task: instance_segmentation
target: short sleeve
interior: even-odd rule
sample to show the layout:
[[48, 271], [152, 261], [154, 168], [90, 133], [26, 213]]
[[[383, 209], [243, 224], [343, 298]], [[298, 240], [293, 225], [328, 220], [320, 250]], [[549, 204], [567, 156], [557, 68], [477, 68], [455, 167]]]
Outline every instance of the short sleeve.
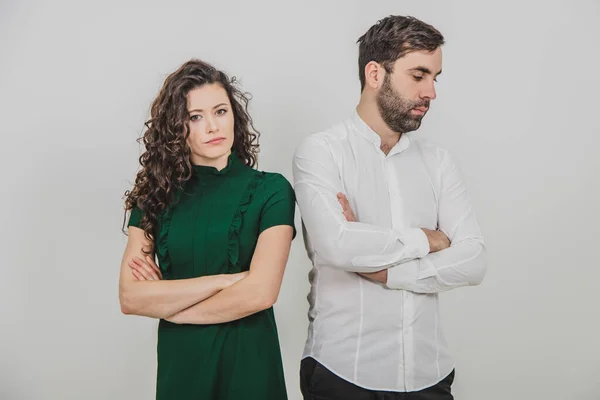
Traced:
[[261, 212], [259, 226], [259, 234], [270, 227], [282, 225], [290, 225], [293, 229], [293, 237], [297, 236], [294, 223], [295, 209], [295, 195], [292, 187], [286, 178], [279, 174], [270, 174], [262, 185], [265, 192], [265, 200]]
[[142, 212], [139, 208], [139, 207], [135, 206], [132, 210], [130, 214], [129, 220], [127, 226], [130, 227], [128, 226], [140, 227], [140, 225], [142, 217]]

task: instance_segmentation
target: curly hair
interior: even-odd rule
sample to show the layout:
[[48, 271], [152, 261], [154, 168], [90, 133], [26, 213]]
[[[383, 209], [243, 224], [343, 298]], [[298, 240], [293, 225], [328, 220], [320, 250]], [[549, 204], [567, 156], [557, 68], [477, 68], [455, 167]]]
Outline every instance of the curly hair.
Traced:
[[234, 117], [234, 136], [233, 149], [242, 162], [251, 167], [256, 167], [259, 148], [258, 141], [260, 134], [255, 128], [248, 112], [249, 94], [241, 91], [235, 77], [229, 78], [226, 74], [207, 63], [199, 60], [190, 60], [168, 76], [157, 96], [152, 103], [150, 118], [145, 124], [146, 130], [138, 142], [143, 143], [145, 150], [139, 158], [141, 168], [137, 174], [133, 188], [125, 192], [125, 215], [123, 225], [124, 230], [128, 211], [132, 210], [137, 206], [142, 213], [140, 228], [144, 230], [145, 236], [149, 241], [153, 240], [159, 217], [171, 205], [176, 201], [176, 194], [192, 176], [191, 152], [187, 140], [190, 134], [189, 125], [190, 118], [187, 108], [187, 94], [192, 90], [207, 84], [218, 84], [224, 88], [232, 105]]

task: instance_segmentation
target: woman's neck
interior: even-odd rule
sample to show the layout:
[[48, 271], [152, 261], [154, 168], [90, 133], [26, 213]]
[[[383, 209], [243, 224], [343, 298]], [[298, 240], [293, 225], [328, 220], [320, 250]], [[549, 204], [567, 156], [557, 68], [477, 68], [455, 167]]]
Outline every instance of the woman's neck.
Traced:
[[192, 154], [191, 157], [191, 161], [193, 165], [200, 166], [213, 167], [220, 171], [226, 167], [228, 163], [229, 156], [231, 155], [231, 150], [223, 155], [216, 158], [208, 158]]

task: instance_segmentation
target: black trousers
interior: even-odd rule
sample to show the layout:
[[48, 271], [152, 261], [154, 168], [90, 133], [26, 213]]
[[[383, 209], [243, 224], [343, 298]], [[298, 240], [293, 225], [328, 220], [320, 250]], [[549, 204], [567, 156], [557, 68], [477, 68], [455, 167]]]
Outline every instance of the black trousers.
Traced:
[[450, 390], [454, 379], [454, 369], [445, 379], [433, 386], [416, 392], [399, 392], [377, 391], [368, 390], [353, 384], [337, 376], [315, 360], [309, 357], [302, 360], [300, 372], [300, 385], [304, 400], [454, 400]]

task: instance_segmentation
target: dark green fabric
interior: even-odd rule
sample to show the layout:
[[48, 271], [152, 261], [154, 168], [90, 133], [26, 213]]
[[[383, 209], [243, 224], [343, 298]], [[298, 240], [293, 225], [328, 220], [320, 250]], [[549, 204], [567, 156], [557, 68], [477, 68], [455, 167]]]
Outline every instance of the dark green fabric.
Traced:
[[[233, 153], [229, 158], [228, 166], [219, 172], [213, 167], [194, 166], [193, 176], [178, 197], [176, 204], [160, 217], [155, 234], [157, 256], [164, 279], [183, 279], [208, 275], [239, 272], [248, 270], [259, 234], [269, 227], [280, 225], [294, 225], [295, 197], [289, 182], [280, 174], [259, 172], [247, 166]], [[158, 355], [157, 400], [198, 400], [202, 399], [237, 400], [243, 399], [272, 400], [287, 399], [280, 349], [273, 309], [271, 308], [245, 318], [227, 323], [210, 325], [177, 325], [161, 319], [158, 330]], [[137, 207], [131, 213], [129, 225], [138, 227], [143, 213]]]

